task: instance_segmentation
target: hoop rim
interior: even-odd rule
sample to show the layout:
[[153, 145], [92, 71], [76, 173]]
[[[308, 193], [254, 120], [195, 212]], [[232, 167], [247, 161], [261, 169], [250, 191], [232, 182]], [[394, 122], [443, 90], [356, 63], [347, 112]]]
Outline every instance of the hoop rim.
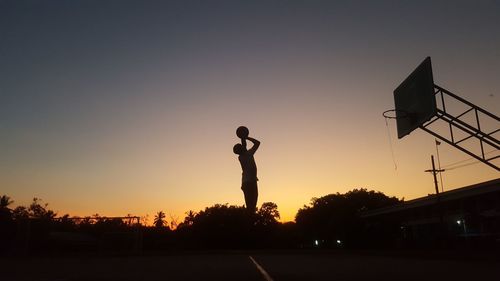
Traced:
[[384, 118], [389, 119], [402, 119], [407, 118], [409, 117], [409, 113], [407, 111], [394, 109], [391, 109], [384, 111], [382, 114]]

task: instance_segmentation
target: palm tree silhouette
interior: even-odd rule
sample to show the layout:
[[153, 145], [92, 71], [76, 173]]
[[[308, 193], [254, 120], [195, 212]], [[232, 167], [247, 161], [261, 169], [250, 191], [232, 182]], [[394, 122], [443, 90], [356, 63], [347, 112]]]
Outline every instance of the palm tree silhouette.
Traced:
[[189, 226], [192, 225], [193, 225], [195, 218], [196, 214], [197, 213], [191, 210], [190, 209], [187, 213], [186, 211], [186, 216], [184, 220], [184, 224]]
[[[12, 220], [13, 214], [12, 210], [9, 207], [14, 201], [11, 200], [9, 196], [5, 195], [2, 195], [0, 198], [0, 223], [2, 223], [2, 221], [8, 221]], [[5, 228], [5, 226], [2, 226], [2, 228]]]
[[153, 223], [155, 227], [164, 227], [166, 223], [165, 220], [166, 215], [165, 214], [163, 211], [159, 211], [155, 216], [154, 221]]
[[8, 209], [8, 206], [12, 204], [14, 202], [10, 197], [6, 195], [2, 195], [0, 198], [0, 209]]

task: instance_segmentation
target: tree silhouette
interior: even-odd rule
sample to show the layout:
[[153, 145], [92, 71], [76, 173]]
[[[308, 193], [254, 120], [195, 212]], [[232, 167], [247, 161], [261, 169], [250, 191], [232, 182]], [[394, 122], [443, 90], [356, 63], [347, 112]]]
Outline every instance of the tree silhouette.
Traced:
[[395, 197], [389, 197], [380, 192], [370, 191], [363, 189], [355, 189], [344, 194], [337, 193], [328, 195], [318, 198], [312, 198], [309, 206], [305, 206], [297, 211], [296, 222], [305, 240], [309, 241], [320, 240], [324, 240], [334, 245], [337, 240], [353, 245], [361, 243], [366, 238], [363, 234], [363, 225], [359, 218], [359, 214], [364, 211], [370, 210], [392, 205], [396, 204], [401, 201]]
[[28, 210], [29, 209], [24, 206], [17, 206], [12, 212], [13, 218], [16, 220], [20, 220], [27, 219], [31, 216], [30, 215]]
[[10, 197], [6, 195], [2, 195], [0, 198], [0, 220], [12, 220], [12, 210], [8, 207], [15, 201], [12, 201]]
[[280, 216], [278, 209], [277, 204], [276, 204], [272, 202], [264, 202], [261, 206], [256, 212], [257, 216], [257, 223], [263, 225], [274, 225], [278, 223], [278, 218], [279, 220]]
[[64, 214], [59, 220], [57, 226], [59, 230], [64, 231], [71, 231], [75, 229], [75, 225], [76, 226], [74, 221], [69, 218], [71, 217], [67, 214]]
[[187, 213], [186, 211], [186, 216], [183, 222], [185, 225], [189, 226], [193, 225], [195, 219], [195, 215], [196, 217], [197, 213], [191, 210], [190, 209]]
[[0, 253], [6, 250], [11, 247], [10, 241], [14, 238], [16, 229], [15, 228], [15, 223], [13, 219], [13, 212], [9, 207], [13, 202], [8, 195], [2, 195], [0, 198]]
[[265, 247], [281, 245], [278, 240], [284, 238], [278, 236], [278, 230], [280, 216], [277, 205], [272, 202], [266, 202], [254, 213], [249, 213], [245, 207], [225, 204], [216, 204], [198, 212], [188, 211], [183, 221], [176, 230], [177, 237], [188, 247], [228, 248]]
[[53, 211], [49, 209], [48, 208], [48, 203], [46, 203], [42, 205], [42, 200], [38, 198], [35, 197], [30, 205], [28, 209], [29, 216], [32, 218], [36, 219], [40, 219], [51, 220], [55, 218], [57, 214]]
[[165, 226], [166, 224], [165, 218], [166, 216], [164, 212], [162, 211], [158, 211], [154, 218], [153, 225], [156, 227], [160, 228]]
[[6, 195], [2, 195], [0, 198], [0, 208], [1, 210], [5, 209], [9, 209], [8, 206], [15, 202], [10, 198], [10, 197]]
[[[29, 206], [30, 207], [20, 206], [16, 207], [12, 212], [13, 218], [17, 220], [32, 219], [38, 219], [42, 220], [51, 221], [55, 218], [57, 214], [52, 210], [48, 209], [48, 204], [46, 203], [42, 205], [42, 200], [35, 197]], [[5, 200], [4, 204], [6, 204], [8, 200], [4, 199]]]
[[198, 212], [194, 217], [192, 223], [188, 228], [184, 227], [191, 234], [192, 243], [204, 247], [230, 248], [240, 246], [245, 244], [251, 232], [253, 216], [249, 213], [245, 207], [225, 204], [216, 204]]

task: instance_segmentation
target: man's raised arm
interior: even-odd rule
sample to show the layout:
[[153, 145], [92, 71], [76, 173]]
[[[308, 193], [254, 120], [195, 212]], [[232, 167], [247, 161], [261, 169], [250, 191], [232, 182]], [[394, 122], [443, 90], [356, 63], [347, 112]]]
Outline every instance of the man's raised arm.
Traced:
[[256, 152], [260, 145], [260, 141], [257, 140], [251, 137], [247, 137], [246, 139], [253, 143], [252, 149], [251, 147], [248, 151], [253, 154]]

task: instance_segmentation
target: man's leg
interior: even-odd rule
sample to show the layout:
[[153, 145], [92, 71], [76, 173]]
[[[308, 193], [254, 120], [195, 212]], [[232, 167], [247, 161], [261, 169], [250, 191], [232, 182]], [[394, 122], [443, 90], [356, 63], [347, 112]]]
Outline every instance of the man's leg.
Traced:
[[251, 203], [252, 209], [250, 210], [256, 211], [256, 209], [258, 198], [258, 189], [257, 182], [254, 182], [252, 185]]
[[245, 182], [242, 188], [244, 193], [245, 199], [246, 209], [252, 212], [255, 212], [257, 203], [258, 195], [257, 182]]

